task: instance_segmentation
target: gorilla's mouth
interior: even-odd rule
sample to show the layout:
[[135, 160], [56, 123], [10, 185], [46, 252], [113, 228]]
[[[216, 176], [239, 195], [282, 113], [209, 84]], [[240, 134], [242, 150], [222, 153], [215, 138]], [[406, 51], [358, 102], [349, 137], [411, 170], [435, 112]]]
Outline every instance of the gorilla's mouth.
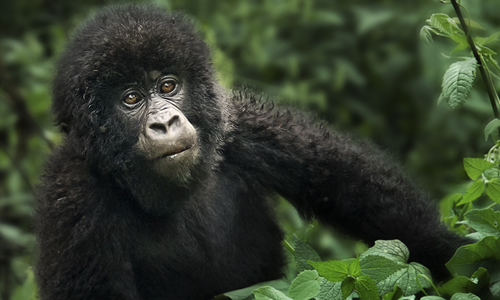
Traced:
[[180, 147], [172, 149], [169, 152], [165, 153], [159, 157], [158, 158], [158, 159], [169, 158], [173, 158], [177, 156], [177, 155], [190, 149], [195, 145], [191, 145], [184, 147]]

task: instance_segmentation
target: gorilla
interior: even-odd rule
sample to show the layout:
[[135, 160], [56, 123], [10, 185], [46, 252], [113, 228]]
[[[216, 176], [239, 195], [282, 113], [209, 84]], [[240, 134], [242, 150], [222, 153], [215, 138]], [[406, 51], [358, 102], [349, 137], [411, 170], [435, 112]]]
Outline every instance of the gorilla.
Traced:
[[400, 239], [411, 250], [411, 259], [427, 266], [438, 276], [445, 275], [444, 263], [452, 256], [456, 248], [469, 241], [447, 230], [430, 200], [391, 159], [369, 143], [356, 140], [327, 128], [301, 112], [277, 107], [245, 90], [226, 90], [219, 85], [211, 62], [209, 49], [184, 16], [153, 6], [126, 5], [110, 7], [98, 13], [75, 33], [59, 60], [53, 86], [53, 110], [57, 124], [63, 133], [63, 141], [50, 157], [38, 188], [35, 220], [38, 248], [36, 275], [41, 299], [59, 300], [76, 299], [209, 299], [215, 295], [281, 277], [285, 260], [281, 243], [283, 235], [275, 217], [270, 200], [279, 194], [290, 201], [305, 218], [316, 218], [324, 224], [369, 244], [379, 239]]

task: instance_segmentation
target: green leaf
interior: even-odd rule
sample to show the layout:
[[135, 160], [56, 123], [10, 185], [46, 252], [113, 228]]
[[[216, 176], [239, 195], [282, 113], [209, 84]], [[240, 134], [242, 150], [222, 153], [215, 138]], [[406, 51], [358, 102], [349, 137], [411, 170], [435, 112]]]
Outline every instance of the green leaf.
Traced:
[[470, 178], [474, 180], [478, 178], [484, 171], [494, 166], [495, 166], [495, 164], [479, 158], [464, 158], [464, 168], [466, 172], [469, 177]]
[[445, 300], [447, 299], [437, 296], [427, 296], [420, 298], [420, 300]]
[[464, 196], [458, 204], [459, 205], [465, 204], [471, 202], [475, 200], [481, 196], [484, 190], [484, 185], [482, 179], [476, 179], [478, 180], [474, 181], [467, 191]]
[[487, 195], [494, 201], [498, 203], [500, 203], [500, 179], [497, 178], [493, 178], [495, 179], [492, 179], [487, 183], [486, 188]]
[[470, 293], [466, 294], [461, 293], [457, 293], [452, 296], [450, 300], [481, 300], [481, 298], [475, 295]]
[[343, 299], [345, 299], [350, 295], [351, 295], [355, 288], [355, 279], [351, 277], [347, 277], [342, 283], [341, 287], [342, 295]]
[[27, 277], [25, 281], [22, 285], [17, 287], [14, 291], [13, 294], [10, 299], [13, 300], [34, 300], [39, 299], [37, 291], [37, 287], [32, 269], [27, 270]]
[[470, 58], [463, 61], [453, 63], [444, 74], [442, 85], [442, 92], [440, 98], [446, 101], [451, 108], [454, 109], [458, 108], [464, 104], [472, 87], [473, 82], [474, 82], [477, 64], [475, 58]]
[[326, 279], [333, 282], [337, 282], [342, 281], [347, 278], [349, 273], [348, 270], [350, 263], [345, 261], [341, 261], [335, 260], [337, 261], [316, 262], [308, 261], [308, 263], [312, 265], [318, 272], [322, 276]]
[[487, 124], [484, 130], [485, 136], [485, 141], [487, 141], [488, 137], [491, 135], [493, 142], [495, 142], [500, 139], [500, 134], [499, 136], [498, 128], [500, 128], [500, 120], [496, 118], [495, 118]]
[[258, 289], [258, 288], [266, 286], [270, 286], [282, 292], [287, 292], [291, 284], [287, 280], [283, 279], [268, 281], [259, 283], [245, 288], [224, 293], [223, 296], [227, 297], [233, 300], [245, 300], [252, 296], [254, 290]]
[[498, 32], [488, 37], [478, 37], [474, 38], [474, 42], [477, 44], [481, 45], [485, 45], [492, 42], [497, 41], [498, 41], [500, 36], [500, 32]]
[[468, 245], [462, 246], [457, 250], [455, 254], [446, 265], [446, 266], [454, 276], [461, 276], [470, 277], [475, 273], [478, 268], [482, 267], [488, 270], [493, 282], [500, 280], [500, 239], [495, 237], [489, 236], [476, 243]]
[[294, 257], [297, 267], [297, 271], [300, 272], [306, 270], [311, 270], [314, 268], [307, 262], [308, 260], [317, 262], [321, 261], [321, 258], [313, 248], [305, 242], [300, 239], [295, 235], [294, 236], [295, 241], [294, 246], [295, 252]]
[[397, 285], [395, 285], [392, 291], [383, 295], [382, 300], [398, 300], [403, 296], [403, 292], [402, 292], [401, 288], [397, 287]]
[[409, 251], [405, 244], [398, 240], [376, 240], [374, 246], [370, 248], [361, 255], [361, 260], [364, 257], [371, 255], [376, 255], [381, 256], [393, 261], [405, 264], [409, 257]]
[[298, 275], [292, 282], [288, 293], [291, 298], [295, 300], [307, 300], [315, 297], [318, 293], [320, 289], [319, 276], [317, 270], [305, 270]]
[[348, 268], [348, 274], [353, 277], [357, 277], [361, 275], [360, 262], [360, 260], [358, 256], [357, 258], [353, 260], [350, 264]]
[[[417, 283], [417, 276], [421, 274], [431, 278], [430, 271], [422, 265], [417, 263], [407, 263], [409, 252], [406, 246], [398, 240], [390, 241], [376, 241], [375, 246], [371, 248], [361, 255], [360, 263], [362, 274], [370, 277], [377, 282], [377, 287], [381, 296], [393, 290], [395, 285], [399, 286], [402, 290], [405, 296], [412, 295], [418, 292], [420, 289]], [[430, 287], [430, 283], [421, 281], [423, 287]]]
[[420, 38], [423, 42], [427, 44], [431, 44], [433, 42], [432, 33], [431, 35], [432, 29], [430, 26], [426, 25], [424, 26], [423, 26], [420, 32]]
[[272, 287], [266, 286], [257, 289], [253, 291], [256, 300], [293, 300], [280, 291], [277, 290]]
[[378, 292], [376, 283], [373, 279], [367, 276], [362, 276], [357, 279], [355, 283], [355, 287], [356, 291], [362, 300], [379, 300]]
[[467, 225], [471, 227], [475, 230], [485, 235], [490, 236], [500, 236], [500, 212], [493, 211], [492, 209], [476, 209], [468, 212], [465, 215], [467, 219]]
[[448, 15], [441, 13], [437, 13], [430, 16], [430, 25], [438, 30], [445, 35], [449, 37], [453, 36], [456, 29], [458, 29], [458, 26], [455, 21], [448, 16]]
[[464, 276], [458, 276], [450, 280], [439, 287], [439, 291], [444, 294], [448, 295], [452, 295], [456, 293], [474, 293], [479, 291], [488, 286], [490, 281], [490, 277], [486, 269], [480, 268], [472, 275], [471, 279]]
[[320, 285], [320, 290], [316, 298], [318, 300], [344, 299], [342, 297], [342, 293], [341, 288], [342, 282], [332, 282], [322, 278]]
[[[475, 28], [483, 30], [485, 29], [478, 23], [474, 21], [467, 18], [464, 19], [467, 26], [471, 28]], [[453, 18], [452, 18], [455, 23], [459, 24], [460, 22], [461, 21], [457, 18], [455, 17]]]

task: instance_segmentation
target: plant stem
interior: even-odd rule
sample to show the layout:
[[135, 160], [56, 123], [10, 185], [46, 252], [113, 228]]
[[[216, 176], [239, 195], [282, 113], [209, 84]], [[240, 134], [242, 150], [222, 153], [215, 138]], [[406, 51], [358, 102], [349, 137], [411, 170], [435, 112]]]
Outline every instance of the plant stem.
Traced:
[[283, 241], [282, 239], [282, 243], [289, 252], [293, 255], [295, 254], [295, 250], [294, 249], [290, 244], [289, 242], [284, 239]]
[[469, 45], [478, 64], [479, 68], [489, 96], [490, 102], [496, 119], [500, 119], [497, 107], [496, 102], [500, 102], [495, 90], [489, 73], [484, 64], [484, 62], [479, 54], [472, 38], [470, 34], [469, 35], [469, 30], [461, 12], [460, 7], [456, 0], [450, 0], [458, 17], [460, 21], [463, 30], [466, 36]]

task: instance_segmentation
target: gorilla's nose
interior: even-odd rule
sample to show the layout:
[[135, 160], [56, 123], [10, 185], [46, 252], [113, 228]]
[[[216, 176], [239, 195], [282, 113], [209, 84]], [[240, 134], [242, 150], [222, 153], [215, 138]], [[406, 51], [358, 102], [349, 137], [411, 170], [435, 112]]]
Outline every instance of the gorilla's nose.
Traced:
[[174, 111], [170, 110], [165, 110], [149, 116], [147, 123], [146, 133], [149, 138], [156, 139], [175, 139], [182, 133], [183, 123], [182, 116]]

